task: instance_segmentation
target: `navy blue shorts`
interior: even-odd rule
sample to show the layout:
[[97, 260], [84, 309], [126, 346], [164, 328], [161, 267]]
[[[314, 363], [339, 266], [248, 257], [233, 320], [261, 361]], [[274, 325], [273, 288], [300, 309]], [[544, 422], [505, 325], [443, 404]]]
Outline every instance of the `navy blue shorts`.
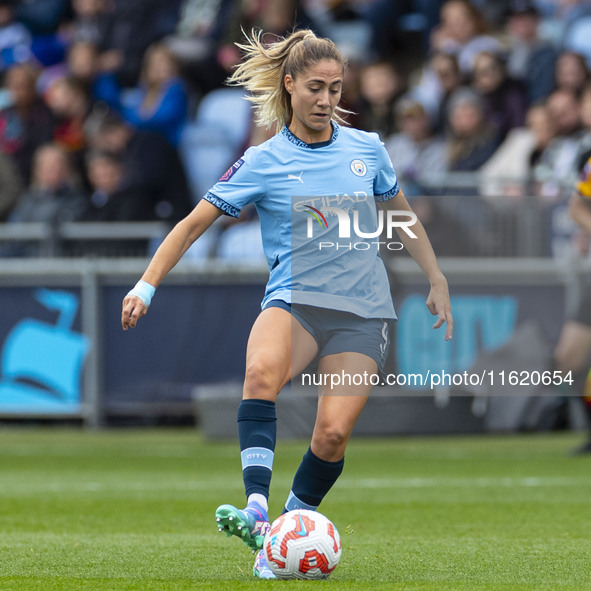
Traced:
[[306, 305], [299, 305], [293, 306], [281, 300], [271, 300], [264, 308], [277, 307], [283, 309], [291, 314], [315, 340], [318, 346], [318, 358], [333, 354], [349, 352], [361, 353], [370, 357], [377, 363], [379, 371], [383, 371], [388, 352], [394, 319], [363, 318], [352, 313]]

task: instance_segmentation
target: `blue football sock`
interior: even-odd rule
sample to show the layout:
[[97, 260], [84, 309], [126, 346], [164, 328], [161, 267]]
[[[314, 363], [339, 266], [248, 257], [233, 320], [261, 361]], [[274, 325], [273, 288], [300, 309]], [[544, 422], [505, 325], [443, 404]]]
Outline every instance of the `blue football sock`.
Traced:
[[262, 494], [266, 499], [269, 495], [269, 491], [276, 439], [276, 419], [275, 402], [258, 399], [248, 399], [241, 402], [238, 409], [238, 428], [244, 484], [247, 497], [254, 493]]
[[344, 463], [344, 458], [336, 462], [332, 462], [320, 459], [309, 448], [305, 454], [293, 480], [292, 489], [286, 502], [284, 512], [300, 509], [316, 510], [327, 493], [343, 471]]

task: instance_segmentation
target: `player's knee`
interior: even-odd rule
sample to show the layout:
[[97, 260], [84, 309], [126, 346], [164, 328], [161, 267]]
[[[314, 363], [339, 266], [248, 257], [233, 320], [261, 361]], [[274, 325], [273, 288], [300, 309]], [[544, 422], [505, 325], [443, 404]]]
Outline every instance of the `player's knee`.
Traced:
[[334, 426], [315, 430], [313, 437], [313, 449], [317, 450], [317, 455], [322, 459], [329, 461], [334, 461], [340, 459], [344, 453], [345, 448], [349, 437], [349, 433], [338, 427]]
[[278, 393], [282, 385], [281, 380], [279, 376], [279, 372], [268, 363], [262, 360], [255, 360], [247, 365], [245, 377], [244, 392], [246, 396], [265, 397], [275, 397]]

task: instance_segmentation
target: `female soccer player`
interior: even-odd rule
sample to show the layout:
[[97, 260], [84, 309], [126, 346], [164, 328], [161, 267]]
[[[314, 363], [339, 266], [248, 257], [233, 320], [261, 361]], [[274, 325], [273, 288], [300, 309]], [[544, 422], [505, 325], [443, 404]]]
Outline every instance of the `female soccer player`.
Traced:
[[[133, 328], [147, 310], [155, 289], [184, 253], [221, 213], [237, 217], [245, 204], [255, 203], [260, 217], [263, 243], [271, 273], [260, 313], [248, 339], [243, 397], [238, 410], [238, 429], [247, 505], [242, 511], [231, 505], [221, 505], [215, 513], [219, 530], [239, 536], [253, 551], [260, 549], [269, 524], [267, 506], [276, 437], [275, 401], [281, 388], [317, 357], [320, 374], [375, 374], [383, 364], [388, 345], [388, 327], [395, 318], [386, 271], [375, 239], [366, 238], [351, 248], [351, 239], [340, 239], [353, 229], [364, 236], [374, 233], [385, 213], [395, 209], [415, 218], [397, 182], [390, 160], [378, 135], [343, 127], [338, 117], [345, 63], [332, 41], [320, 38], [305, 29], [265, 47], [258, 32], [241, 45], [246, 58], [229, 80], [250, 90], [259, 123], [269, 126], [277, 122], [279, 133], [259, 146], [249, 148], [202, 199], [191, 214], [174, 227], [155, 254], [141, 280], [123, 299], [122, 329]], [[316, 509], [343, 470], [345, 446], [370, 393], [371, 383], [356, 386], [320, 388], [317, 415], [311, 443], [296, 473], [284, 510]], [[402, 244], [407, 248], [432, 285], [426, 304], [436, 319], [434, 329], [447, 323], [445, 339], [452, 338], [452, 319], [447, 282], [440, 269], [422, 225], [418, 222], [398, 232]], [[272, 576], [261, 551], [255, 560], [254, 575], [266, 578]]]

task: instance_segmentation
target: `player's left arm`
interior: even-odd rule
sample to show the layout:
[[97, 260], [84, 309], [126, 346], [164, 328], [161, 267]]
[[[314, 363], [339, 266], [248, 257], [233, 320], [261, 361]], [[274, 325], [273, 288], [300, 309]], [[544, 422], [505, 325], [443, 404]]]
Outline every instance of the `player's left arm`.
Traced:
[[[418, 219], [411, 229], [417, 238], [410, 237], [403, 229], [396, 228], [401, 242], [426, 276], [430, 284], [430, 291], [426, 303], [430, 312], [438, 317], [432, 328], [438, 328], [446, 323], [445, 340], [451, 340], [453, 332], [453, 322], [448, 285], [447, 281], [438, 264], [432, 247], [423, 225]], [[394, 198], [384, 201], [378, 201], [378, 207], [383, 210], [396, 210], [413, 212], [401, 189]]]

